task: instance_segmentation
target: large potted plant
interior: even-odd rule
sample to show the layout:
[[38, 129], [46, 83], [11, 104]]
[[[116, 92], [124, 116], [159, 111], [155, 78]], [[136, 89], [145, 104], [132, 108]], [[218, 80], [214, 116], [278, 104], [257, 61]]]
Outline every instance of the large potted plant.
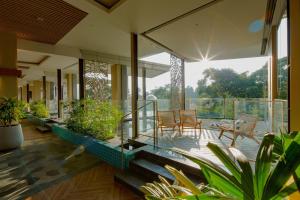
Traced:
[[19, 123], [21, 118], [23, 118], [24, 114], [23, 105], [22, 103], [13, 98], [4, 98], [4, 97], [0, 99], [0, 150], [5, 150], [12, 149], [20, 147], [24, 140], [23, 135], [21, 124]]

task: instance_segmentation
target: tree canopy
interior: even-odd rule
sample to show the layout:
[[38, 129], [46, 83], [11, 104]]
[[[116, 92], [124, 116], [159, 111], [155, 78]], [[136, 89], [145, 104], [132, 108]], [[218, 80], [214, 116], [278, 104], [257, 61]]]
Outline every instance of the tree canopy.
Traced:
[[[234, 69], [226, 68], [221, 69], [209, 68], [203, 72], [204, 78], [199, 80], [195, 89], [191, 86], [187, 86], [185, 90], [186, 94], [186, 97], [191, 98], [204, 97], [211, 98], [224, 97], [247, 98], [266, 98], [268, 94], [268, 69], [266, 64], [256, 71], [250, 74], [246, 72], [240, 74], [233, 70]], [[281, 58], [278, 62], [278, 98], [285, 99], [287, 98], [287, 81], [288, 75], [287, 62], [287, 58]], [[166, 99], [170, 98], [171, 89], [170, 88], [170, 84], [151, 90], [150, 94], [151, 93], [159, 99]]]

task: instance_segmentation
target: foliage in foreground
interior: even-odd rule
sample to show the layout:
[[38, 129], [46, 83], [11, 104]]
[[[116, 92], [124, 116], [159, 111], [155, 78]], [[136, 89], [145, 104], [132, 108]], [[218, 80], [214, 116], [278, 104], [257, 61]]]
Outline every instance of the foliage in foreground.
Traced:
[[49, 113], [48, 109], [43, 101], [35, 101], [30, 104], [30, 109], [33, 115], [40, 118], [45, 118], [49, 117]]
[[25, 116], [24, 110], [25, 110], [26, 105], [27, 104], [22, 101], [18, 101], [18, 100], [14, 98], [10, 98], [2, 97], [0, 100], [0, 126], [10, 126], [16, 124], [18, 124], [21, 119]]
[[[266, 200], [270, 199], [275, 200], [283, 199], [293, 193], [297, 191], [297, 184], [299, 187], [300, 158], [300, 135], [298, 132], [287, 135], [275, 136], [271, 134], [265, 135], [257, 155], [254, 170], [252, 169], [248, 160], [239, 150], [233, 149], [235, 156], [236, 163], [219, 147], [212, 143], [208, 143], [207, 147], [219, 158], [226, 168], [225, 170], [212, 162], [204, 158], [195, 156], [183, 150], [174, 149], [174, 151], [184, 156], [199, 165], [208, 183], [207, 185], [196, 185], [191, 181], [181, 172], [167, 165], [166, 168], [176, 179], [175, 183], [170, 183], [160, 177], [161, 182], [149, 183], [142, 187], [141, 189], [149, 200], [166, 199], [221, 199]], [[292, 177], [295, 179], [290, 183], [288, 182]]]
[[87, 99], [88, 100], [77, 101], [72, 103], [72, 108], [70, 113], [70, 117], [66, 120], [66, 124], [67, 128], [75, 132], [92, 136], [98, 139], [102, 140], [106, 140], [114, 137], [116, 129], [117, 128], [122, 116], [122, 112], [115, 106], [108, 102], [99, 101], [95, 100]]

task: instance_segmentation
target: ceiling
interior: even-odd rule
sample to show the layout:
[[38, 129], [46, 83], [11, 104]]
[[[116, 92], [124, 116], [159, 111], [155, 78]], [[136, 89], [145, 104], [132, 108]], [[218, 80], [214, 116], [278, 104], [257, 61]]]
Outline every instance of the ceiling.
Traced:
[[55, 44], [67, 33], [80, 21], [88, 14], [61, 0], [25, 0], [10, 0], [8, 1], [1, 1], [0, 8], [0, 31], [16, 32], [17, 36], [20, 38], [44, 43]]
[[[58, 68], [60, 69], [73, 65], [73, 64], [78, 62], [77, 58], [58, 55], [51, 54], [47, 54], [36, 52], [22, 50], [18, 50], [17, 52], [17, 56], [18, 60], [17, 65], [22, 72], [23, 78], [19, 80], [19, 85], [23, 85], [27, 83], [27, 81], [34, 80], [41, 80], [43, 75], [47, 74], [47, 79], [53, 81], [57, 80], [56, 79], [56, 71]], [[75, 73], [77, 69], [77, 67], [75, 68], [63, 70], [65, 74], [66, 73]], [[41, 62], [39, 62], [43, 59], [45, 59]]]
[[218, 2], [213, 5], [159, 29], [150, 33], [149, 36], [172, 49], [185, 57], [197, 60], [206, 59], [213, 59], [217, 60], [237, 58], [253, 57], [260, 56], [261, 48], [261, 43], [263, 38], [264, 16], [266, 8], [266, 0], [253, 0], [249, 1], [245, 0], [224, 0]]
[[[31, 67], [26, 73], [27, 77], [36, 77], [45, 72], [55, 72], [57, 67], [67, 67], [77, 62], [81, 50], [86, 50], [130, 58], [130, 32], [141, 34], [149, 30], [146, 36], [153, 38], [154, 42], [141, 35], [138, 41], [138, 54], [140, 58], [167, 51], [160, 44], [167, 47], [168, 51], [172, 51], [188, 60], [215, 59], [227, 59], [259, 56], [262, 40], [263, 26], [267, 0], [161, 0], [100, 0], [108, 5], [109, 11], [104, 9], [94, 0], [54, 0], [67, 5], [86, 14], [81, 20], [77, 20], [75, 24], [57, 41], [52, 39], [53, 44], [49, 45], [43, 44], [51, 42], [36, 43], [22, 40], [18, 42], [26, 45], [19, 45], [18, 60], [32, 61]], [[41, 32], [39, 37], [51, 37], [66, 27], [62, 27], [49, 30], [48, 33]], [[52, 2], [45, 0], [31, 0], [27, 2], [36, 2], [36, 8], [40, 2]], [[62, 19], [68, 19], [69, 15], [63, 12]], [[13, 5], [8, 0], [4, 2], [8, 5]], [[35, 11], [27, 16], [34, 16]], [[39, 72], [33, 72], [39, 68]], [[29, 9], [28, 7], [22, 9]]]
[[[149, 36], [178, 54], [188, 59], [195, 60], [199, 60], [209, 52], [208, 57], [215, 59], [228, 59], [235, 58], [259, 56], [263, 30], [263, 26], [267, 0], [174, 0], [128, 0], [124, 2], [111, 12], [107, 13], [90, 1], [64, 0], [74, 6], [90, 14], [63, 38], [57, 43], [69, 46], [76, 46], [82, 49], [86, 49], [123, 56], [130, 56], [130, 32], [142, 33], [165, 22], [169, 21], [194, 9], [200, 8], [195, 12], [150, 33]], [[143, 57], [164, 51], [148, 39], [140, 37], [139, 44], [139, 56]], [[256, 32], [252, 32], [248, 29], [255, 23], [261, 26]], [[210, 3], [213, 5], [205, 7], [205, 5]]]

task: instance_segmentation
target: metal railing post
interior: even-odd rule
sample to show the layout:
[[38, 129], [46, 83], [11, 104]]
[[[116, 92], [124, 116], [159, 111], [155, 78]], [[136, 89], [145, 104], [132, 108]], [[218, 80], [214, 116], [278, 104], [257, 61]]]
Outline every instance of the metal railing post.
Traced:
[[156, 101], [153, 101], [153, 118], [154, 116], [153, 123], [153, 143], [155, 149], [156, 147], [156, 134], [157, 136], [156, 129]]
[[121, 158], [121, 160], [122, 164], [121, 162], [122, 171], [124, 168], [124, 143], [123, 139], [124, 141], [123, 130], [123, 123], [124, 119], [122, 117], [121, 123], [121, 127], [120, 125], [121, 131], [121, 155], [122, 153]]

